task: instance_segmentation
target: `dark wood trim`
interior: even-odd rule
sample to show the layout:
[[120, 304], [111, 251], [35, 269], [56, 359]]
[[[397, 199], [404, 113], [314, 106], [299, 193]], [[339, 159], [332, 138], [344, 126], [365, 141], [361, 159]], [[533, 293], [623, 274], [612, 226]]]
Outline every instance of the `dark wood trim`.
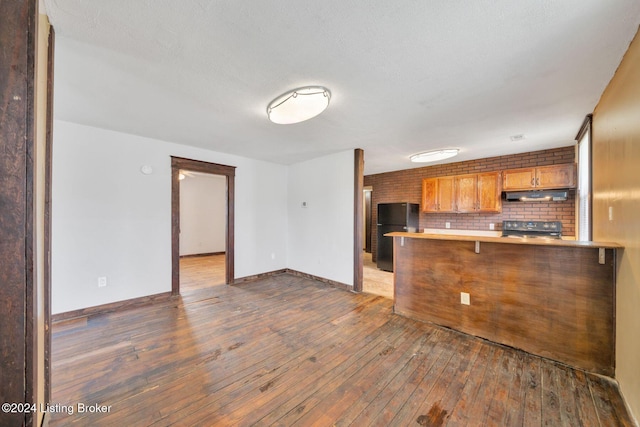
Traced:
[[591, 129], [592, 123], [592, 114], [587, 114], [589, 115], [586, 115], [580, 128], [575, 138], [576, 141], [578, 141], [583, 137], [585, 133]]
[[301, 277], [321, 282], [335, 288], [337, 288], [349, 291], [354, 291], [353, 287], [344, 283], [325, 278], [287, 268], [285, 269], [285, 273], [293, 275], [299, 277]]
[[[26, 183], [25, 194], [26, 198], [25, 221], [25, 252], [26, 264], [25, 268], [26, 286], [26, 327], [25, 336], [26, 346], [25, 350], [26, 358], [26, 402], [34, 403], [38, 402], [39, 365], [38, 360], [38, 295], [36, 274], [36, 246], [34, 224], [35, 219], [36, 151], [36, 91], [35, 87], [36, 79], [38, 6], [38, 2], [29, 2], [28, 8], [29, 22], [27, 41], [27, 73], [25, 77], [27, 87], [26, 134]], [[37, 421], [37, 414], [31, 413], [25, 416], [25, 425], [34, 425]]]
[[235, 171], [236, 167], [234, 166], [223, 165], [219, 164], [196, 160], [172, 156], [172, 165], [174, 165], [180, 169], [209, 174], [231, 176], [235, 176]]
[[235, 248], [234, 250], [235, 232], [235, 167], [227, 172], [227, 216], [226, 239], [226, 253], [227, 255], [225, 259], [225, 280], [227, 284], [233, 284], [235, 279], [234, 262]]
[[251, 282], [259, 280], [266, 278], [280, 275], [288, 273], [288, 269], [281, 269], [277, 270], [253, 275], [235, 279], [234, 284], [237, 285]]
[[223, 255], [226, 253], [224, 252], [211, 252], [209, 253], [190, 254], [188, 255], [181, 255], [180, 258], [188, 258], [203, 257], [210, 256]]
[[363, 219], [364, 163], [364, 151], [361, 149], [355, 149], [354, 152], [354, 253], [354, 267], [353, 290], [357, 292], [361, 292], [363, 288], [363, 225], [364, 227]]
[[45, 184], [44, 195], [45, 199], [44, 214], [44, 250], [45, 254], [44, 285], [44, 350], [45, 354], [44, 369], [45, 370], [44, 377], [45, 381], [44, 394], [45, 402], [51, 402], [51, 238], [52, 220], [51, 216], [52, 190], [52, 166], [53, 132], [54, 63], [55, 43], [55, 29], [50, 25], [48, 40], [47, 79], [47, 103], [45, 161]]
[[[0, 271], [0, 311], [2, 318], [0, 330], [0, 401], [36, 404], [38, 385], [37, 371], [36, 322], [37, 311], [34, 275], [34, 200], [33, 196], [35, 151], [35, 70], [37, 30], [37, 2], [33, 0], [0, 1], [0, 14], [2, 21], [0, 28], [0, 51], [3, 59], [0, 64], [0, 158], [0, 257], [2, 264]], [[3, 411], [0, 415], [0, 426], [33, 425], [34, 413], [20, 414], [7, 413]]]
[[[591, 220], [589, 223], [589, 239], [593, 238], [593, 148], [592, 137], [593, 133], [592, 128], [592, 114], [586, 115], [581, 127], [576, 136], [576, 140], [578, 143], [583, 137], [585, 133], [589, 133], [588, 141], [589, 145], [589, 170], [590, 170], [588, 187], [589, 199], [589, 216]], [[576, 210], [579, 211], [579, 202], [576, 200]], [[579, 225], [579, 217], [576, 222], [576, 229]], [[576, 185], [578, 185], [578, 177], [576, 171]], [[579, 160], [579, 156], [576, 152], [576, 159]]]
[[372, 240], [371, 236], [372, 232], [372, 190], [365, 188], [363, 192], [364, 194], [364, 202], [365, 232], [365, 252], [370, 253], [372, 252]]
[[225, 251], [227, 255], [225, 261], [225, 284], [234, 284], [234, 226], [235, 190], [235, 167], [172, 156], [171, 161], [171, 193], [171, 202], [172, 264], [172, 294], [177, 296], [180, 292], [179, 261], [180, 207], [180, 197], [179, 170], [184, 170], [226, 176], [227, 186], [227, 201]]
[[55, 324], [64, 321], [101, 314], [132, 309], [165, 301], [174, 297], [170, 291], [162, 293], [135, 298], [81, 309], [56, 314], [51, 317], [52, 324]]
[[172, 158], [171, 181], [171, 225], [172, 277], [172, 295], [179, 295], [180, 290], [179, 263], [179, 245], [180, 223], [180, 195], [179, 172], [179, 168], [174, 167]]
[[353, 287], [344, 283], [335, 281], [321, 277], [291, 269], [286, 268], [269, 272], [261, 273], [236, 279], [234, 284], [238, 285], [255, 281], [270, 277], [276, 276], [284, 274], [289, 274], [298, 277], [309, 279], [320, 282], [332, 287], [348, 291], [353, 291]]

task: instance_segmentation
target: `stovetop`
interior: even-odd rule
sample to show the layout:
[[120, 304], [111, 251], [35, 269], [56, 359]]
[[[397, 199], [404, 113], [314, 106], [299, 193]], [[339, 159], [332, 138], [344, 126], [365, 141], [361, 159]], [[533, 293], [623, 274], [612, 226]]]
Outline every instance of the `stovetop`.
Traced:
[[537, 221], [505, 220], [503, 223], [503, 237], [542, 237], [560, 239], [562, 234], [562, 223], [559, 221]]

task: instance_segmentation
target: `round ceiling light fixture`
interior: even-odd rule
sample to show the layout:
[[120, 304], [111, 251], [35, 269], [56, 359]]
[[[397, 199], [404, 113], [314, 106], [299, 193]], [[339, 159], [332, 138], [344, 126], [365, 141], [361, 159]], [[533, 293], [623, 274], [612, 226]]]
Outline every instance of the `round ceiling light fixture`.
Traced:
[[320, 86], [309, 86], [289, 91], [270, 102], [267, 108], [267, 113], [269, 118], [273, 123], [282, 124], [290, 124], [302, 122], [312, 118], [320, 114], [328, 107], [331, 95], [327, 88]]
[[446, 149], [434, 150], [415, 154], [410, 156], [410, 161], [418, 163], [425, 163], [437, 161], [442, 160], [456, 156], [460, 150], [456, 148], [451, 149]]

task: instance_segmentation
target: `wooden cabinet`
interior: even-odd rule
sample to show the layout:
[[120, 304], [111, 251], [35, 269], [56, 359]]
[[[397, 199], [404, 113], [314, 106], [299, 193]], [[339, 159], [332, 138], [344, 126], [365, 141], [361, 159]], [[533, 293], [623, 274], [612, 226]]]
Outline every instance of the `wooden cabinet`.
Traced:
[[505, 170], [503, 173], [503, 183], [502, 187], [504, 191], [513, 190], [526, 190], [535, 188], [535, 180], [536, 168], [524, 168], [520, 169]]
[[456, 187], [456, 211], [462, 213], [476, 212], [477, 204], [478, 176], [474, 174], [472, 175], [463, 175], [455, 177]]
[[503, 182], [502, 189], [505, 191], [520, 190], [531, 190], [574, 188], [576, 187], [576, 167], [574, 163], [564, 164], [538, 167], [506, 170], [503, 173]]
[[576, 188], [576, 164], [569, 164], [555, 165], [536, 168], [536, 188], [541, 189], [566, 188]]
[[490, 173], [486, 173], [478, 174], [477, 191], [477, 212], [502, 212], [502, 201], [501, 194], [502, 190], [501, 185], [502, 181], [501, 173], [497, 172]]
[[492, 173], [473, 174], [423, 179], [422, 211], [428, 213], [438, 212], [443, 213], [451, 212], [464, 213], [489, 212], [501, 212], [501, 176], [499, 172], [490, 172]]
[[455, 188], [454, 177], [438, 177], [436, 178], [431, 178], [423, 179], [422, 192], [422, 212], [455, 212]]

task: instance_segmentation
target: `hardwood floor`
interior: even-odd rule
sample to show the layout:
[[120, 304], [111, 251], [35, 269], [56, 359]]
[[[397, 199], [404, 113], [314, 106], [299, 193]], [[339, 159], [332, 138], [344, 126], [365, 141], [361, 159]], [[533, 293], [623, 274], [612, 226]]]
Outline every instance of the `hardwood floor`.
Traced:
[[363, 255], [363, 292], [383, 296], [387, 298], [393, 299], [394, 293], [393, 273], [379, 270], [376, 265], [372, 260], [372, 254], [364, 252]]
[[217, 255], [195, 256], [180, 257], [180, 286], [182, 295], [186, 292], [216, 285], [225, 285], [225, 254], [215, 254]]
[[[53, 404], [74, 406], [73, 415], [64, 410], [52, 414], [51, 426], [230, 426], [241, 425], [358, 426], [457, 425], [538, 426], [625, 426], [632, 425], [614, 382], [460, 333], [392, 314], [392, 301], [379, 296], [347, 292], [307, 279], [284, 274], [236, 286], [207, 286], [195, 284], [173, 300], [134, 309], [64, 322], [53, 326]], [[108, 406], [108, 413], [78, 412], [77, 404]]]

